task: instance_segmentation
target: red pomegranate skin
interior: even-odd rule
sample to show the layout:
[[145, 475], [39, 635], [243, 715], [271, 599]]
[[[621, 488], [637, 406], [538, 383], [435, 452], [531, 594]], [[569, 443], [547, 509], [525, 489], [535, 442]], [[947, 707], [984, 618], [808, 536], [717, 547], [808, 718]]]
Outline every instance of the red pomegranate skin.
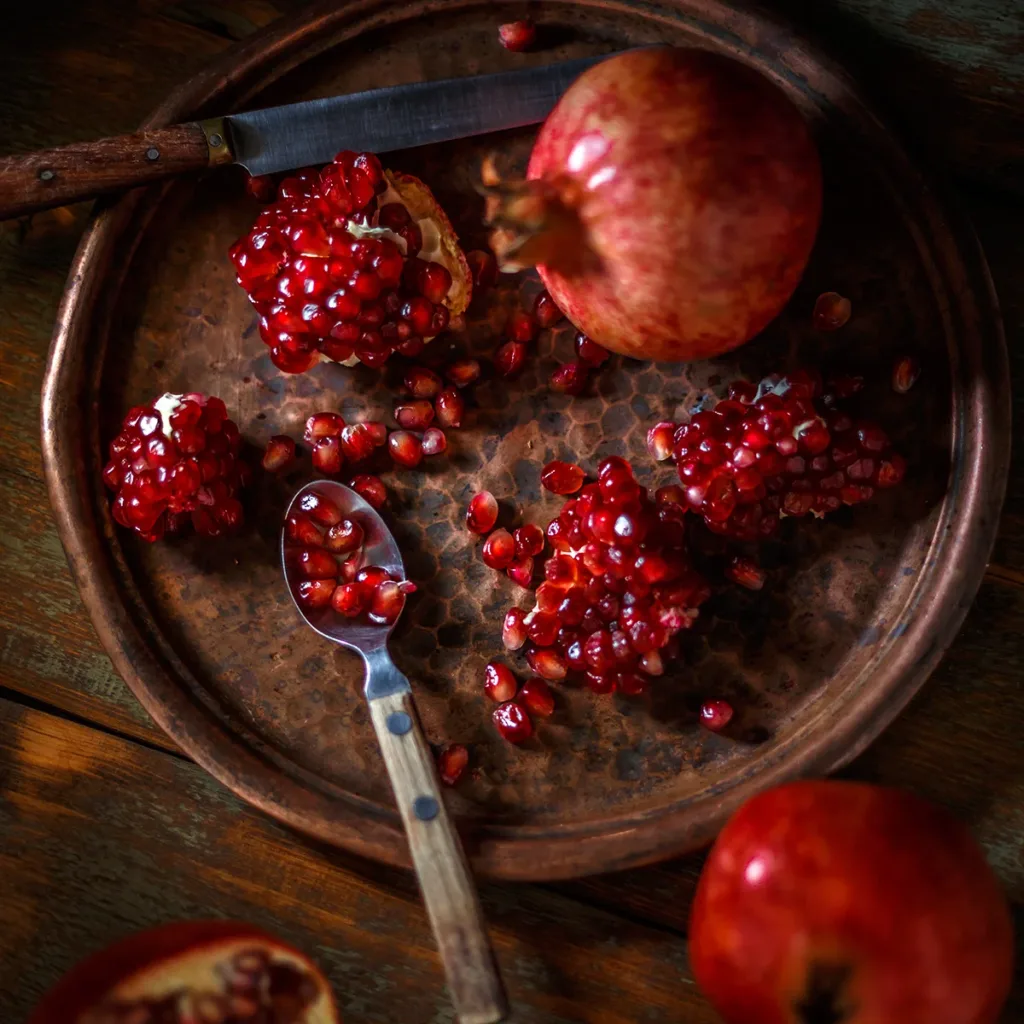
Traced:
[[[690, 959], [697, 982], [728, 1024], [813, 1024], [824, 1019], [839, 1024], [994, 1024], [1012, 983], [1013, 935], [1007, 903], [984, 856], [965, 828], [946, 812], [909, 793], [865, 784], [833, 781], [805, 781], [782, 786], [753, 798], [731, 818], [715, 843], [698, 885], [690, 921]], [[841, 979], [838, 1001], [830, 1004], [819, 987], [817, 1003], [808, 976], [813, 963], [822, 968], [818, 979]]]
[[565, 93], [541, 129], [528, 165], [528, 179], [545, 178], [578, 213], [584, 243], [594, 257], [581, 271], [553, 260], [539, 265], [540, 276], [559, 307], [577, 327], [606, 348], [633, 357], [671, 361], [709, 357], [742, 344], [763, 329], [784, 308], [806, 266], [819, 224], [822, 196], [820, 161], [807, 126], [797, 108], [766, 78], [736, 61], [705, 51], [664, 47], [629, 51], [587, 70]]

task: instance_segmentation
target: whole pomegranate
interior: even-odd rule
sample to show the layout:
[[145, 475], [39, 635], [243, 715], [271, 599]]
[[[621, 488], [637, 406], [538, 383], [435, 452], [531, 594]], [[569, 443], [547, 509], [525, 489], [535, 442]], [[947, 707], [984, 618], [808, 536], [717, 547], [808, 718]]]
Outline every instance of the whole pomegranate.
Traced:
[[492, 178], [488, 215], [495, 228], [491, 243], [506, 270], [534, 265], [559, 308], [594, 342], [628, 356], [659, 360], [688, 360], [715, 355], [748, 341], [783, 309], [805, 268], [819, 224], [822, 186], [818, 155], [805, 121], [784, 94], [758, 73], [736, 61], [705, 51], [664, 47], [628, 51], [589, 69], [567, 90], [542, 127], [529, 160], [528, 182], [503, 184]]
[[753, 798], [732, 817], [714, 845], [698, 885], [690, 925], [690, 956], [696, 980], [728, 1024], [993, 1024], [1010, 989], [1013, 952], [1012, 930], [1007, 903], [983, 855], [966, 830], [947, 813], [906, 792], [849, 782], [811, 781], [785, 785]]
[[329, 984], [309, 958], [277, 938], [253, 926], [239, 922], [220, 920], [174, 923], [132, 935], [92, 955], [71, 969], [40, 1002], [27, 1024], [214, 1024], [249, 1021], [265, 1024], [341, 1024]]

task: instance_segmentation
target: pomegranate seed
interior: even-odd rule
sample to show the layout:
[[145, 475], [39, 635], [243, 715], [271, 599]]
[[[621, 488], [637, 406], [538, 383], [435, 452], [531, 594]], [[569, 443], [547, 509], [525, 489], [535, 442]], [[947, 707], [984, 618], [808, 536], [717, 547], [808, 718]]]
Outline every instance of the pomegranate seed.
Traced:
[[467, 748], [460, 744], [450, 744], [441, 753], [438, 760], [438, 769], [441, 780], [447, 785], [452, 786], [458, 782], [468, 765], [469, 755]]
[[387, 441], [388, 429], [385, 423], [378, 421], [367, 421], [363, 424], [369, 432], [375, 447], [380, 447], [386, 445]]
[[664, 672], [664, 664], [661, 654], [656, 649], [643, 654], [640, 659], [640, 666], [643, 671], [652, 676], [661, 676]]
[[534, 560], [530, 557], [525, 558], [518, 558], [512, 561], [507, 568], [506, 572], [509, 578], [523, 588], [529, 588], [532, 581], [534, 569]]
[[530, 648], [527, 652], [526, 658], [531, 670], [546, 680], [551, 681], [559, 681], [565, 678], [567, 671], [567, 667], [564, 661], [557, 652], [549, 648]]
[[372, 507], [379, 510], [386, 503], [387, 493], [384, 483], [376, 476], [367, 474], [358, 474], [348, 482], [348, 486], [355, 491]]
[[851, 301], [835, 292], [825, 292], [818, 296], [815, 305], [812, 318], [814, 327], [822, 331], [835, 331], [847, 323], [851, 314]]
[[519, 744], [529, 739], [533, 733], [532, 722], [523, 707], [514, 701], [508, 701], [495, 708], [492, 714], [493, 721], [498, 731], [504, 739], [513, 744]]
[[364, 530], [360, 524], [350, 519], [343, 519], [328, 530], [322, 545], [334, 554], [347, 554], [361, 548], [364, 542]]
[[519, 607], [513, 607], [507, 612], [503, 623], [502, 640], [504, 647], [508, 650], [517, 650], [525, 644], [527, 637], [524, 621], [524, 612]]
[[270, 439], [265, 449], [262, 459], [262, 467], [269, 472], [279, 472], [291, 465], [295, 460], [296, 448], [294, 440], [286, 435], [274, 435]]
[[315, 491], [309, 491], [302, 496], [299, 503], [300, 510], [306, 514], [319, 524], [330, 527], [341, 521], [343, 517], [340, 509], [332, 500]]
[[432, 399], [438, 396], [443, 387], [441, 379], [435, 372], [423, 366], [410, 369], [404, 377], [404, 384], [408, 391], [416, 398]]
[[557, 392], [573, 395], [580, 395], [585, 388], [588, 376], [588, 368], [582, 362], [572, 362], [561, 366], [552, 373], [549, 381], [551, 389]]
[[361, 615], [368, 607], [371, 597], [371, 592], [362, 584], [354, 582], [347, 582], [339, 585], [335, 588], [331, 597], [332, 608], [339, 614], [351, 618]]
[[725, 728], [733, 718], [734, 710], [729, 702], [719, 699], [705, 701], [701, 706], [699, 716], [701, 724], [711, 731], [717, 732]]
[[293, 544], [305, 546], [323, 546], [323, 533], [309, 517], [301, 513], [292, 513], [287, 517], [285, 525], [285, 536], [287, 541]]
[[430, 261], [423, 269], [419, 279], [419, 287], [422, 295], [435, 305], [443, 303], [452, 284], [452, 277], [450, 273], [443, 265]]
[[480, 363], [475, 359], [459, 359], [450, 364], [445, 371], [447, 377], [457, 388], [463, 388], [477, 381], [481, 374]]
[[290, 559], [299, 573], [306, 579], [318, 579], [335, 578], [338, 574], [338, 566], [334, 557], [328, 552], [320, 548], [301, 548], [290, 553]]
[[553, 694], [547, 683], [541, 677], [532, 677], [524, 683], [518, 698], [526, 706], [530, 713], [543, 717], [549, 717], [554, 713], [555, 703]]
[[435, 427], [431, 427], [424, 432], [421, 439], [421, 445], [424, 456], [432, 456], [444, 453], [447, 448], [447, 438], [443, 431]]
[[511, 341], [515, 341], [525, 344], [532, 342], [536, 338], [538, 331], [537, 322], [526, 312], [517, 309], [511, 316], [506, 327], [506, 334]]
[[506, 569], [512, 562], [516, 554], [516, 544], [511, 534], [501, 527], [489, 535], [482, 548], [482, 559], [487, 566], [496, 570]]
[[423, 455], [422, 445], [419, 439], [412, 433], [403, 430], [390, 433], [388, 440], [389, 453], [394, 462], [405, 468], [414, 468], [421, 462]]
[[559, 622], [556, 616], [535, 609], [525, 619], [529, 639], [540, 647], [548, 647], [555, 643], [560, 626]]
[[515, 543], [515, 558], [533, 557], [542, 554], [544, 547], [544, 535], [542, 530], [534, 524], [527, 524], [513, 531]]
[[268, 175], [262, 175], [256, 176], [246, 175], [245, 185], [246, 191], [251, 197], [262, 203], [272, 203], [276, 196], [277, 189], [273, 178]]
[[665, 461], [672, 456], [676, 424], [668, 421], [661, 421], [649, 430], [647, 436], [647, 446], [650, 453], [656, 461]]
[[374, 438], [369, 428], [363, 422], [343, 427], [339, 439], [341, 449], [346, 459], [352, 462], [357, 462], [369, 457], [372, 453], [375, 446]]
[[434, 408], [430, 401], [425, 399], [417, 399], [407, 403], [396, 406], [394, 415], [397, 423], [406, 430], [423, 431], [432, 423], [435, 415]]
[[313, 466], [321, 473], [328, 475], [335, 475], [341, 472], [344, 460], [341, 448], [340, 439], [334, 435], [321, 438], [315, 442], [311, 455]]
[[750, 590], [758, 591], [762, 589], [766, 578], [765, 572], [753, 560], [740, 556], [735, 556], [725, 571], [727, 577], [734, 582]]
[[466, 515], [466, 522], [468, 530], [481, 535], [486, 535], [494, 528], [498, 515], [498, 504], [492, 493], [485, 490], [475, 495], [469, 504]]
[[404, 606], [407, 590], [403, 589], [401, 583], [391, 580], [384, 580], [378, 584], [373, 593], [368, 613], [370, 620], [378, 624], [391, 625], [397, 620]]
[[500, 346], [495, 355], [495, 366], [499, 374], [507, 379], [513, 377], [521, 371], [526, 358], [527, 348], [526, 344], [520, 341], [510, 340]]
[[296, 598], [299, 604], [305, 608], [312, 609], [318, 609], [326, 607], [330, 604], [335, 587], [335, 579], [317, 579], [300, 582], [296, 589]]
[[534, 43], [536, 36], [536, 29], [532, 22], [525, 20], [521, 20], [503, 24], [499, 26], [499, 38], [502, 45], [508, 50], [515, 52], [521, 52], [530, 48]]
[[541, 328], [551, 328], [563, 318], [563, 314], [547, 291], [542, 291], [535, 299], [532, 312], [533, 318]]
[[596, 368], [606, 361], [610, 353], [604, 348], [592, 340], [582, 332], [577, 332], [574, 341], [575, 351], [580, 362], [589, 367]]
[[863, 423], [857, 427], [857, 442], [864, 451], [876, 453], [881, 452], [889, 447], [889, 439], [883, 430], [875, 424]]
[[321, 412], [314, 414], [307, 419], [305, 426], [304, 439], [307, 444], [313, 445], [317, 440], [327, 437], [338, 437], [345, 425], [344, 419], [338, 414], [331, 412]]
[[458, 428], [461, 424], [465, 406], [464, 400], [453, 388], [448, 388], [441, 391], [435, 400], [435, 409], [438, 423], [445, 428]]
[[541, 483], [545, 488], [553, 493], [561, 495], [572, 494], [579, 490], [584, 480], [584, 472], [580, 467], [563, 461], [555, 460], [545, 465], [542, 470], [541, 477]]
[[684, 506], [686, 502], [685, 492], [682, 487], [675, 485], [670, 485], [656, 489], [655, 494], [655, 503], [660, 506], [671, 505]]
[[919, 363], [913, 356], [903, 356], [898, 359], [894, 365], [892, 375], [892, 387], [897, 393], [904, 394], [908, 392], [916, 382], [922, 370]]
[[892, 452], [880, 462], [874, 478], [875, 485], [880, 488], [889, 488], [895, 486], [901, 482], [906, 472], [906, 463], [903, 457], [896, 452]]
[[491, 661], [487, 664], [484, 671], [484, 690], [488, 697], [496, 703], [504, 703], [513, 699], [518, 689], [518, 685], [515, 677], [509, 668], [500, 663]]
[[472, 250], [465, 255], [471, 270], [474, 288], [484, 290], [493, 287], [496, 282], [498, 269], [495, 256], [490, 252], [479, 250]]

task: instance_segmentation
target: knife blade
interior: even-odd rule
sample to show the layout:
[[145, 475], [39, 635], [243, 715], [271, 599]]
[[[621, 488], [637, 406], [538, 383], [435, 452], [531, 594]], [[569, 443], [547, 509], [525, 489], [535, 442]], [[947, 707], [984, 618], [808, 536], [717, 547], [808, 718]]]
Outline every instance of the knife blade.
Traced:
[[542, 121], [575, 78], [589, 67], [613, 55], [606, 54], [520, 70], [396, 86], [219, 117], [17, 156], [0, 157], [0, 220], [237, 161], [255, 176], [327, 162], [340, 150], [384, 152], [530, 125]]
[[235, 161], [255, 176], [328, 162], [342, 149], [380, 153], [525, 126], [542, 122], [569, 85], [585, 70], [609, 55], [572, 60], [523, 70], [402, 85], [229, 115], [225, 118]]

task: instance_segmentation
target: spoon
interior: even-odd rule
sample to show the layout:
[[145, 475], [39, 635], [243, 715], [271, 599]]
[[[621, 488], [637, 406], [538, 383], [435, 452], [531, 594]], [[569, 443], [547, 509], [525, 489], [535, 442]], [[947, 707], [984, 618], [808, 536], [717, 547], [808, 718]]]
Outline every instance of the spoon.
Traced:
[[[461, 1024], [495, 1024], [507, 1017], [507, 1002], [470, 868], [444, 803], [434, 762], [417, 717], [409, 681], [394, 664], [386, 647], [392, 626], [339, 616], [332, 608], [307, 609], [295, 602], [304, 621], [323, 637], [359, 653], [365, 662], [365, 695], [408, 840], [415, 871], [444, 966], [453, 1004]], [[291, 500], [286, 515], [303, 510], [303, 499], [314, 493], [337, 506], [342, 516], [357, 521], [364, 531], [363, 564], [379, 566], [402, 580], [406, 576], [397, 543], [378, 513], [355, 491], [335, 481], [319, 480], [302, 487]], [[298, 578], [292, 579], [285, 555], [285, 536], [282, 532], [281, 548], [282, 566], [294, 602]]]

